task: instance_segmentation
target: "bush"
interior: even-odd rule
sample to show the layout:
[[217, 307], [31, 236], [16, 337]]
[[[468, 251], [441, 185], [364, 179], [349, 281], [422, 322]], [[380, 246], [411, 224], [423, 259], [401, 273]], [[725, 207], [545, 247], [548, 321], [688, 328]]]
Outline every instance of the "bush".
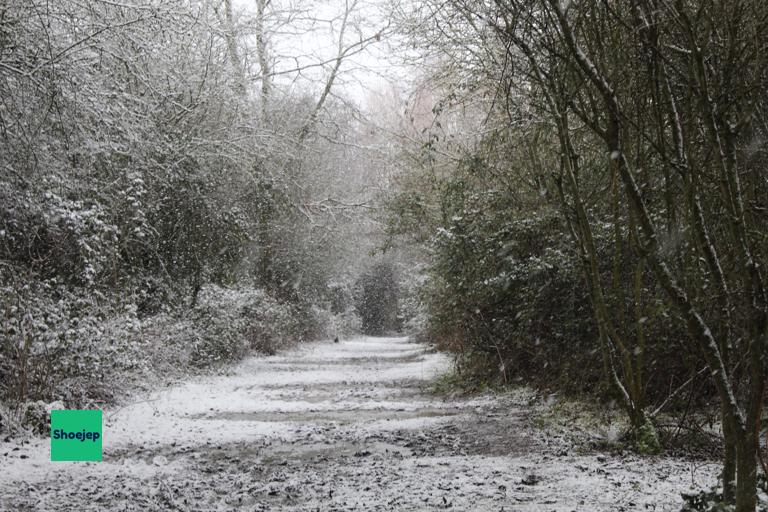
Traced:
[[423, 300], [427, 282], [424, 266], [416, 265], [402, 271], [399, 288], [400, 296], [398, 315], [398, 322], [402, 327], [403, 333], [415, 342], [427, 342], [428, 315]]
[[357, 301], [356, 308], [360, 315], [362, 332], [366, 334], [377, 335], [399, 330], [400, 326], [397, 318], [398, 312], [398, 287], [393, 266], [385, 261], [376, 264], [360, 276], [357, 283]]
[[[533, 385], [570, 392], [608, 394], [588, 288], [584, 283], [582, 263], [574, 249], [566, 225], [555, 209], [520, 210], [509, 196], [495, 190], [455, 190], [468, 184], [453, 187], [444, 207], [451, 213], [429, 243], [433, 262], [426, 270], [427, 279], [420, 294], [426, 316], [425, 337], [447, 351], [456, 352], [460, 371], [469, 379], [492, 383], [526, 382]], [[650, 276], [644, 276], [647, 298], [642, 306], [648, 318], [644, 325], [646, 339], [650, 340], [645, 349], [647, 397], [658, 404], [667, 396], [670, 388], [681, 384], [699, 363], [673, 341], [686, 338], [669, 316]], [[593, 229], [601, 263], [599, 270], [607, 284], [611, 282], [613, 241], [609, 224], [595, 219]], [[622, 256], [620, 283], [624, 283], [623, 297], [632, 297], [631, 282], [635, 255], [628, 252]], [[629, 340], [633, 340], [632, 322], [620, 326]], [[632, 315], [631, 302], [610, 304]], [[418, 330], [419, 316], [414, 316], [408, 329]]]
[[238, 360], [252, 351], [270, 353], [301, 340], [315, 319], [298, 315], [295, 307], [279, 302], [261, 290], [244, 288], [234, 289], [212, 285], [203, 287], [197, 305], [187, 310], [164, 312], [144, 318], [140, 317], [135, 303], [122, 306], [109, 302], [98, 294], [84, 292], [56, 282], [27, 279], [9, 283], [6, 278], [0, 308], [4, 340], [0, 350], [0, 401], [6, 403], [2, 429], [27, 428], [37, 432], [45, 421], [39, 412], [44, 405], [57, 401], [69, 407], [83, 408], [115, 401], [121, 393], [135, 386]]

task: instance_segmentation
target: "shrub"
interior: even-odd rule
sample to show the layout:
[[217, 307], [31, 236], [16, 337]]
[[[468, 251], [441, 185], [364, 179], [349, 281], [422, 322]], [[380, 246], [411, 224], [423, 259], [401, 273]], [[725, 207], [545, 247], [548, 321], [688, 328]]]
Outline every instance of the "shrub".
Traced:
[[356, 308], [360, 315], [362, 332], [366, 334], [377, 335], [399, 330], [397, 301], [398, 287], [393, 266], [385, 261], [376, 264], [360, 276], [357, 283], [357, 303]]
[[1, 429], [25, 428], [38, 432], [45, 422], [40, 412], [45, 405], [57, 401], [69, 407], [81, 408], [114, 401], [126, 390], [136, 386], [238, 360], [252, 351], [270, 353], [303, 339], [309, 325], [318, 321], [297, 315], [295, 307], [279, 302], [261, 290], [244, 288], [225, 288], [213, 285], [202, 287], [197, 306], [141, 318], [134, 303], [123, 306], [108, 301], [96, 293], [90, 293], [50, 280], [27, 279], [12, 281], [6, 273], [0, 310], [4, 340], [0, 350], [0, 402], [5, 403]]
[[[482, 381], [506, 383], [521, 380], [534, 385], [571, 392], [606, 393], [602, 361], [588, 288], [584, 282], [579, 255], [574, 251], [568, 230], [556, 209], [520, 210], [508, 196], [493, 190], [466, 191], [457, 195], [454, 190], [448, 207], [451, 214], [429, 243], [433, 262], [427, 269], [427, 279], [420, 292], [426, 315], [426, 338], [457, 354], [459, 366], [466, 377]], [[675, 385], [680, 385], [698, 364], [695, 358], [680, 350], [674, 340], [686, 337], [665, 312], [664, 302], [649, 276], [644, 276], [647, 298], [642, 306], [647, 317], [644, 327], [647, 344], [644, 354], [648, 399], [661, 402]], [[595, 243], [600, 256], [600, 271], [606, 283], [611, 282], [613, 248], [610, 224], [594, 219]], [[623, 297], [632, 297], [633, 254], [622, 254], [620, 282], [624, 284]], [[632, 315], [631, 302], [610, 304]], [[632, 340], [632, 322], [620, 326]]]

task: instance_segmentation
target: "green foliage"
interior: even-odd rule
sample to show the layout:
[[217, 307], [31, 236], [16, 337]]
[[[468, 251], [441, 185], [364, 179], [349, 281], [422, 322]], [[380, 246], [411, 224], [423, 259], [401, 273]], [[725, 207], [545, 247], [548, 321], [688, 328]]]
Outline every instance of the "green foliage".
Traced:
[[662, 447], [655, 426], [648, 419], [637, 431], [635, 434], [635, 448], [638, 453], [645, 455], [656, 455], [662, 453]]
[[478, 372], [474, 371], [466, 371], [467, 361], [465, 360], [462, 365], [458, 366], [452, 370], [439, 375], [432, 385], [432, 392], [441, 395], [454, 395], [475, 394], [499, 388], [498, 382], [483, 378], [478, 376]]
[[699, 493], [682, 495], [684, 502], [681, 512], [733, 512], [735, 509], [734, 505], [725, 503], [722, 498], [722, 494], [716, 490], [711, 490]]

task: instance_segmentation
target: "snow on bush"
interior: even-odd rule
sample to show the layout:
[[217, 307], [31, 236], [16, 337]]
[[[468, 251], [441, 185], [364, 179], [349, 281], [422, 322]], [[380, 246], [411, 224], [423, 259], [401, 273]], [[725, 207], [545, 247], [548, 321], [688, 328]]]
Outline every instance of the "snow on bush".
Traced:
[[202, 287], [196, 307], [174, 312], [164, 312], [143, 318], [134, 302], [116, 304], [92, 290], [87, 293], [54, 280], [12, 279], [5, 271], [0, 289], [0, 328], [4, 340], [0, 350], [0, 398], [4, 405], [0, 409], [0, 430], [17, 431], [22, 425], [30, 432], [41, 433], [45, 423], [47, 404], [57, 402], [73, 408], [88, 408], [117, 400], [125, 390], [166, 378], [240, 359], [252, 351], [271, 354], [282, 347], [308, 337], [308, 327], [318, 324], [323, 312], [319, 310], [302, 315], [299, 308], [279, 302], [261, 290], [250, 288], [226, 288], [213, 285]]
[[301, 319], [297, 317], [291, 307], [268, 296], [263, 290], [248, 288], [227, 288], [211, 285], [201, 291], [198, 305], [192, 312], [195, 325], [200, 328], [192, 343], [192, 364], [196, 366], [205, 366], [217, 361], [230, 361], [240, 358], [250, 350], [272, 355], [279, 347], [298, 341], [301, 337]]

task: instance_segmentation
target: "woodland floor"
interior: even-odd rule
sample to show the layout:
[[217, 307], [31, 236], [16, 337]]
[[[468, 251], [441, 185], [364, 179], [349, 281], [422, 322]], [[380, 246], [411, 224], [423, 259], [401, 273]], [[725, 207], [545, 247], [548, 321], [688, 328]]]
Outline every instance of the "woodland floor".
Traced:
[[585, 451], [574, 447], [567, 439], [536, 426], [529, 401], [518, 394], [488, 394], [471, 398], [445, 398], [428, 393], [431, 382], [451, 365], [445, 356], [402, 338], [361, 338], [338, 343], [313, 343], [279, 356], [248, 359], [225, 375], [199, 378], [154, 392], [145, 400], [105, 412], [103, 463], [50, 463], [49, 440], [0, 443], [0, 509], [17, 511], [122, 510], [282, 510], [291, 511], [372, 510], [575, 511], [680, 510], [680, 493], [711, 485], [716, 467], [665, 457], [649, 458]]

